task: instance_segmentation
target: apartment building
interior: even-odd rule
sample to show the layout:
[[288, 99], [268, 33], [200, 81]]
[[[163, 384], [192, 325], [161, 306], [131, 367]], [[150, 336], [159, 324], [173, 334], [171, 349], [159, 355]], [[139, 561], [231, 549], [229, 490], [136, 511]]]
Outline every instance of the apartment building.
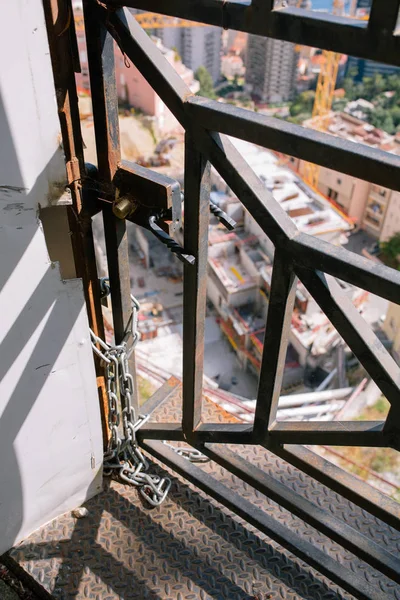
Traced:
[[205, 66], [210, 73], [214, 83], [218, 82], [220, 78], [221, 70], [222, 34], [222, 29], [217, 27], [209, 26], [195, 26], [191, 27], [168, 27], [155, 30], [155, 35], [161, 39], [164, 46], [168, 48], [174, 48], [180, 55], [184, 64], [194, 72], [201, 66]]
[[[120, 101], [140, 110], [147, 115], [155, 118], [155, 124], [159, 133], [164, 134], [179, 127], [178, 122], [147, 81], [131, 61], [127, 60], [115, 43], [115, 71], [117, 95]], [[75, 9], [75, 16], [78, 47], [81, 69], [81, 73], [76, 74], [78, 90], [90, 92], [90, 82], [88, 68], [88, 62], [82, 12], [79, 7]], [[177, 52], [165, 47], [160, 39], [153, 36], [153, 40], [170, 64], [172, 64], [177, 72], [193, 93], [197, 93], [199, 89], [199, 83], [194, 77], [193, 71], [184, 64]]]
[[388, 240], [396, 233], [400, 231], [400, 193], [388, 189], [377, 185], [371, 185], [369, 191], [368, 197], [362, 221], [361, 227], [373, 236], [383, 242]]
[[298, 55], [294, 44], [280, 40], [265, 38], [249, 34], [248, 39], [246, 66], [246, 85], [253, 95], [262, 102], [272, 103], [288, 101], [293, 98], [295, 92]]
[[[355, 178], [351, 176], [323, 167], [319, 168], [318, 190], [352, 220], [359, 227], [364, 229], [381, 241], [388, 239], [395, 232], [400, 230], [400, 194]], [[345, 112], [337, 113], [332, 112], [326, 119], [325, 125], [327, 132], [350, 141], [364, 144], [400, 155], [400, 134], [393, 136]], [[304, 162], [295, 160], [290, 164], [299, 170], [300, 174], [304, 174]], [[304, 122], [304, 126], [313, 127], [313, 119]]]
[[[260, 37], [255, 35], [249, 35], [247, 44], [246, 61], [246, 85], [251, 93], [262, 102], [272, 103], [288, 101], [293, 98], [296, 88], [298, 53], [295, 45], [281, 40]], [[312, 3], [308, 0], [301, 2], [301, 7], [310, 9]], [[288, 5], [298, 6], [297, 0], [289, 0]]]

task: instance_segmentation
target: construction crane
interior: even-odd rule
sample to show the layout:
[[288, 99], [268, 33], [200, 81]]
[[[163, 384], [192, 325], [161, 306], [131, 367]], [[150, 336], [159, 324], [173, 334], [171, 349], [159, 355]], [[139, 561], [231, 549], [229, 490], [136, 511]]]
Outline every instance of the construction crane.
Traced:
[[139, 13], [134, 15], [139, 24], [145, 29], [156, 29], [170, 27], [178, 27], [182, 28], [191, 27], [202, 27], [206, 26], [205, 24], [177, 18], [171, 17], [149, 12]]
[[[133, 15], [142, 28], [147, 29], [155, 29], [175, 27], [185, 28], [192, 27], [203, 27], [208, 26], [205, 24], [191, 21], [149, 12], [141, 13]], [[79, 13], [74, 15], [75, 24], [77, 31], [83, 31], [84, 29], [83, 13]]]
[[[331, 110], [337, 78], [338, 70], [340, 59], [340, 53], [324, 50], [322, 56], [321, 67], [317, 82], [315, 99], [312, 114], [313, 126], [315, 129], [322, 130], [326, 129], [326, 117]], [[304, 180], [311, 186], [316, 188], [318, 183], [320, 166], [313, 163], [308, 162], [304, 164]], [[344, 13], [344, 0], [333, 0], [333, 14], [340, 15]], [[300, 7], [302, 0], [297, 4]]]

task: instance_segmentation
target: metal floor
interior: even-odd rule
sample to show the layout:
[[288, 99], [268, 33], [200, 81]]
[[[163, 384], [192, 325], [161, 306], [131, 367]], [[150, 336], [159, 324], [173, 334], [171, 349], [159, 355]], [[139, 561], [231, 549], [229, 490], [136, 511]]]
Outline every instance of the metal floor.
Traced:
[[[9, 553], [14, 566], [30, 574], [40, 586], [58, 600], [82, 599], [105, 600], [133, 599], [170, 600], [241, 600], [248, 599], [333, 600], [352, 598], [278, 545], [178, 476], [173, 475], [169, 496], [161, 507], [150, 509], [144, 506], [135, 488], [114, 482], [106, 484], [104, 492], [86, 503], [89, 514], [86, 518], [76, 519], [69, 514], [59, 517], [40, 529]], [[253, 447], [236, 447], [239, 453], [280, 481], [349, 523], [395, 554], [400, 554], [400, 534], [265, 450]], [[400, 587], [386, 579], [339, 546], [214, 463], [207, 463], [201, 466], [215, 477], [265, 510], [348, 567], [374, 583], [382, 592], [382, 599], [400, 600]], [[160, 421], [179, 420], [180, 392], [178, 388], [155, 413]], [[234, 419], [209, 401], [205, 401], [206, 420], [218, 421]], [[167, 469], [156, 466], [164, 474]]]

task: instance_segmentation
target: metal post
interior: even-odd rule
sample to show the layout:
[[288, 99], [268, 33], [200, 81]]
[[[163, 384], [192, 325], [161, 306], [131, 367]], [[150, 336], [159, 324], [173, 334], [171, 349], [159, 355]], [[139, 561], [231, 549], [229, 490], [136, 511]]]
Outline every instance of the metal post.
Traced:
[[210, 165], [198, 151], [191, 136], [186, 133], [185, 142], [185, 169], [184, 190], [185, 194], [184, 215], [184, 246], [187, 252], [195, 256], [195, 265], [184, 265], [183, 351], [183, 430], [188, 436], [197, 427], [201, 419], [203, 366], [204, 350], [204, 334], [206, 303], [207, 271], [207, 257], [210, 189]]

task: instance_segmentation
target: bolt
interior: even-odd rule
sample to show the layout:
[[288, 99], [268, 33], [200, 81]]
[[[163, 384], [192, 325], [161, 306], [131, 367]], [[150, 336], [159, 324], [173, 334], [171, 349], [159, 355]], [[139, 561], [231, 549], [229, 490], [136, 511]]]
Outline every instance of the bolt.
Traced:
[[113, 211], [114, 215], [120, 219], [124, 219], [128, 217], [136, 208], [135, 204], [126, 198], [122, 198], [115, 203], [113, 207]]

